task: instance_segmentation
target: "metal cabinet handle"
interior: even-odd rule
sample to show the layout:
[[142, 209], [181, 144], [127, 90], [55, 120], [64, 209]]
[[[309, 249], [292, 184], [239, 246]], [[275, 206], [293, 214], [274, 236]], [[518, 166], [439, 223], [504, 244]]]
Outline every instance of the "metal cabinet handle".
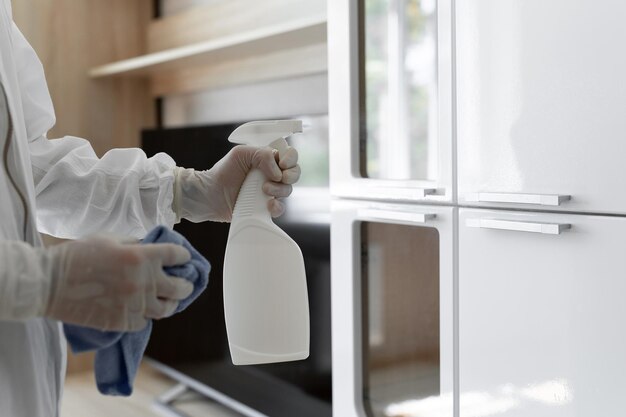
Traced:
[[414, 190], [413, 193], [416, 198], [425, 198], [426, 196], [433, 195], [437, 194], [438, 190], [434, 188], [420, 188]]
[[360, 209], [357, 215], [361, 218], [369, 218], [390, 221], [400, 221], [412, 223], [425, 223], [430, 220], [436, 218], [436, 214], [428, 213], [425, 214], [421, 213], [417, 213], [397, 211], [392, 211], [376, 209]]
[[571, 224], [553, 223], [525, 222], [527, 221], [498, 220], [496, 219], [466, 219], [466, 226], [474, 228], [505, 230], [538, 233], [544, 234], [557, 235], [566, 230], [571, 229]]
[[[383, 199], [394, 198], [396, 195], [397, 191], [392, 188], [382, 188], [372, 189], [368, 195], [374, 198], [379, 198]], [[423, 199], [429, 196], [437, 194], [438, 190], [434, 188], [411, 188], [409, 197], [416, 199]]]
[[445, 189], [441, 188], [432, 188], [404, 187], [400, 189], [396, 187], [392, 187], [372, 186], [367, 188], [367, 193], [363, 193], [363, 191], [359, 190], [358, 186], [339, 186], [333, 187], [333, 194], [340, 196], [360, 198], [365, 196], [369, 199], [396, 200], [405, 200], [424, 199], [430, 196], [445, 195]]
[[468, 193], [466, 196], [466, 201], [471, 202], [511, 203], [528, 204], [547, 206], [558, 206], [562, 203], [571, 200], [571, 195], [565, 195], [533, 194], [511, 193], [494, 193], [481, 192], [477, 193]]

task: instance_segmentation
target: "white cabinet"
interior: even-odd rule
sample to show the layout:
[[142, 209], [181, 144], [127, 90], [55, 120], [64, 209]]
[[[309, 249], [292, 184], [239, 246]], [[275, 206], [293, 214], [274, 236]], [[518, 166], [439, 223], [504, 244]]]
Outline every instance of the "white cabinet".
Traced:
[[564, 0], [464, 0], [456, 2], [456, 66], [458, 141], [458, 201], [463, 204], [507, 203], [509, 207], [520, 207], [603, 213], [626, 214], [626, 81], [626, 54], [622, 45], [626, 35], [626, 2], [611, 0], [578, 1]]
[[459, 325], [460, 417], [492, 416], [503, 417], [529, 417], [615, 416], [624, 414], [623, 404], [626, 369], [626, 258], [625, 254], [626, 218], [585, 215], [555, 214], [461, 209], [459, 216]]
[[[613, 0], [448, 0], [415, 2], [354, 0], [329, 1], [330, 166], [333, 201], [333, 413], [342, 417], [397, 415], [412, 416], [449, 415], [452, 400], [461, 417], [553, 417], [621, 415], [626, 366], [626, 302], [620, 302], [626, 292], [626, 163], [626, 54], [620, 48], [626, 36], [626, 2]], [[392, 326], [377, 311], [397, 299], [396, 311], [408, 312], [399, 324], [420, 317], [407, 300], [417, 305], [436, 298], [440, 304], [440, 389], [433, 393], [418, 383], [412, 397], [390, 398], [403, 391], [398, 386], [423, 372], [413, 365], [385, 373], [371, 359], [382, 352], [377, 345], [387, 328], [396, 354], [406, 347], [394, 337], [410, 327]], [[421, 271], [438, 255], [440, 296], [428, 296], [410, 286], [403, 292], [407, 270]], [[405, 265], [395, 269], [381, 268], [378, 259]], [[429, 229], [438, 231], [438, 244], [428, 245]], [[438, 247], [438, 252], [424, 258], [424, 248]], [[383, 200], [388, 203], [353, 202], [348, 199]], [[393, 257], [388, 254], [401, 248], [409, 254]], [[395, 363], [396, 356], [380, 360], [380, 364]], [[380, 292], [387, 285], [396, 290]]]
[[333, 415], [343, 417], [369, 417], [433, 415], [441, 417], [453, 417], [454, 358], [453, 347], [453, 244], [456, 209], [447, 207], [405, 205], [337, 200], [332, 202], [331, 244], [332, 256]]
[[452, 202], [456, 196], [454, 192], [452, 124], [452, 0], [410, 2], [391, 0], [337, 0], [328, 2], [329, 91], [331, 193], [338, 197], [421, 202]]

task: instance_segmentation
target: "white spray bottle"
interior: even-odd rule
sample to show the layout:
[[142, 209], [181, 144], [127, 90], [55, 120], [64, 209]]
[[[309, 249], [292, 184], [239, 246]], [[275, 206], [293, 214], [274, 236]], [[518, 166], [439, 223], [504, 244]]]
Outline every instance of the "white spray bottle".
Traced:
[[[240, 190], [234, 210], [225, 255], [223, 280], [224, 290], [224, 308], [227, 332], [232, 360], [235, 365], [243, 365], [282, 362], [306, 359], [309, 354], [309, 309], [304, 262], [300, 248], [286, 233], [273, 223], [267, 205], [270, 197], [263, 193], [262, 186], [266, 179], [260, 169], [253, 169], [247, 176]], [[279, 120], [250, 122], [238, 127], [229, 137], [229, 142], [259, 146], [269, 146], [278, 150], [281, 156], [287, 149], [286, 137], [302, 131], [302, 122], [298, 120]]]

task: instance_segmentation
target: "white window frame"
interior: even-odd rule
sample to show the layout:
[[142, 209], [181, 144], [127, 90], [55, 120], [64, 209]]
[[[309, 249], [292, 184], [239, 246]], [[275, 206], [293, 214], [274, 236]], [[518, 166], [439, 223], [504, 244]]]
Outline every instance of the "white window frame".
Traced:
[[437, 39], [438, 89], [438, 140], [438, 173], [436, 181], [420, 180], [388, 180], [365, 178], [360, 174], [360, 160], [359, 55], [358, 0], [334, 0], [328, 2], [329, 92], [330, 169], [331, 185], [331, 194], [338, 197], [393, 200], [391, 201], [416, 201], [424, 203], [455, 203], [456, 187], [453, 152], [452, 47], [452, 0], [438, 0], [437, 5], [438, 35]]
[[331, 245], [332, 251], [331, 274], [332, 347], [333, 367], [333, 415], [344, 417], [366, 417], [363, 405], [362, 330], [361, 310], [362, 306], [361, 289], [362, 274], [360, 222], [376, 222], [437, 228], [439, 234], [440, 288], [440, 396], [425, 400], [441, 416], [452, 417], [454, 404], [454, 309], [454, 242], [458, 209], [452, 207], [400, 204], [347, 200], [331, 201]]

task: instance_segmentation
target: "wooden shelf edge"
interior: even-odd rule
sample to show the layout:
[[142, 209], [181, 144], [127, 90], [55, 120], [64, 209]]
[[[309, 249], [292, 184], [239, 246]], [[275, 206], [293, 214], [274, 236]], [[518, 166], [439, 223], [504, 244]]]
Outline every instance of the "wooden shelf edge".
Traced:
[[285, 23], [220, 38], [144, 55], [96, 67], [89, 71], [89, 77], [96, 78], [145, 75], [163, 70], [170, 70], [177, 65], [182, 68], [186, 63], [193, 65], [192, 61], [197, 58], [230, 49], [254, 44], [272, 38], [303, 32], [326, 30], [326, 15], [309, 17]]
[[[252, 84], [268, 82], [308, 76], [322, 75], [326, 73], [327, 69], [322, 69], [317, 68], [300, 71], [291, 71], [283, 73], [270, 75], [264, 74], [247, 78], [242, 77], [235, 81], [229, 80], [224, 81], [220, 80], [219, 81], [211, 80], [206, 77], [197, 77], [189, 82], [179, 82], [175, 77], [170, 77], [174, 80], [168, 79], [164, 80], [160, 79], [153, 81], [150, 93], [155, 98], [171, 95], [190, 93], [205, 90], [213, 90], [238, 86], [239, 87]], [[170, 85], [162, 87], [166, 83]]]
[[176, 94], [181, 94], [201, 90], [222, 88], [289, 78], [308, 76], [327, 72], [327, 49], [326, 42], [303, 47], [275, 52], [269, 54], [203, 66], [194, 67], [170, 72], [159, 72], [151, 76], [151, 93], [153, 97]]

